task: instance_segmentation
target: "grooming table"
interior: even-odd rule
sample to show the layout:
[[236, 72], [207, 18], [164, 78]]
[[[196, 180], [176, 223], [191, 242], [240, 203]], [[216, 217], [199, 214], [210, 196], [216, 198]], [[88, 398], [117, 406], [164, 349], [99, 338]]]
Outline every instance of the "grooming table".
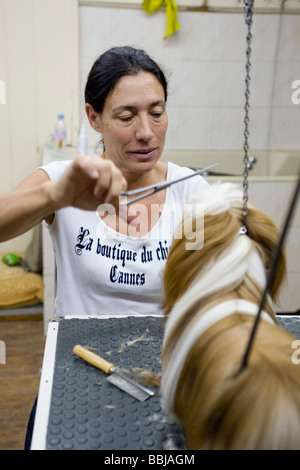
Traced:
[[183, 433], [180, 427], [169, 419], [163, 410], [159, 393], [143, 402], [138, 401], [107, 381], [105, 373], [92, 366], [73, 354], [73, 347], [77, 344], [90, 348], [105, 359], [130, 372], [135, 368], [150, 369], [154, 372], [160, 372], [160, 359], [164, 327], [162, 318], [153, 316], [141, 317], [132, 317], [94, 318], [83, 319], [71, 318], [49, 323], [32, 444], [31, 449], [60, 450], [74, 449], [89, 450], [163, 450], [184, 449]]
[[[138, 401], [113, 385], [106, 381], [106, 374], [83, 361], [71, 352], [76, 344], [91, 348], [96, 353], [124, 369], [131, 372], [133, 368], [151, 369], [154, 373], [160, 371], [161, 350], [164, 328], [162, 318], [153, 316], [141, 317], [129, 317], [67, 318], [49, 323], [31, 450], [164, 450], [185, 450], [185, 444], [182, 429], [167, 416], [163, 409], [159, 393], [143, 402]], [[300, 339], [300, 318], [296, 316], [279, 316], [278, 320], [281, 325]]]

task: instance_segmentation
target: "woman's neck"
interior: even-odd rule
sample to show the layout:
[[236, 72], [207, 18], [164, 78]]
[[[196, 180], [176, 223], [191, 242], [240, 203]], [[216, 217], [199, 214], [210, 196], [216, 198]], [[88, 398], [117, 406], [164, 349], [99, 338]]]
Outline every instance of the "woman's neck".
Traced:
[[123, 171], [123, 175], [127, 181], [128, 186], [127, 189], [129, 190], [139, 188], [160, 182], [165, 181], [167, 176], [167, 164], [163, 162], [158, 162], [155, 167], [151, 170], [146, 172], [140, 173], [135, 173]]

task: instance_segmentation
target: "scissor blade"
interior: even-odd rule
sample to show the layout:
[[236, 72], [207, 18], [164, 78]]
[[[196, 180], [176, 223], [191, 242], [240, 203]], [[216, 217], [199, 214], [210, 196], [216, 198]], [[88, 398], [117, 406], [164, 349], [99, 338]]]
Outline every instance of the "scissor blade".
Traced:
[[134, 381], [127, 377], [123, 374], [118, 371], [116, 371], [107, 377], [107, 381], [111, 383], [127, 393], [139, 401], [143, 402], [150, 397], [155, 395], [155, 392]]
[[155, 184], [135, 190], [129, 191], [123, 191], [121, 196], [129, 196], [139, 194], [144, 192], [147, 193], [129, 201], [124, 201], [119, 204], [122, 205], [128, 205], [139, 200], [149, 196], [154, 193], [162, 190], [172, 185], [183, 181], [205, 172], [219, 165], [219, 163], [214, 164], [198, 170], [193, 173], [169, 182], [165, 182], [157, 184]]

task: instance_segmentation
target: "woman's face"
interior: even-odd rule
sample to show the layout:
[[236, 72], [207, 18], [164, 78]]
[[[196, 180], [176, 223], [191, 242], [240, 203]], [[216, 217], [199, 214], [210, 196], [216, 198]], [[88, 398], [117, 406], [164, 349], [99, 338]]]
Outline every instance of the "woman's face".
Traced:
[[163, 87], [153, 74], [145, 72], [141, 72], [136, 75], [126, 75], [121, 78], [105, 101], [103, 112], [97, 115], [93, 127], [101, 133], [104, 141], [106, 157], [112, 160], [124, 173], [142, 173], [153, 169], [162, 154], [168, 123]]

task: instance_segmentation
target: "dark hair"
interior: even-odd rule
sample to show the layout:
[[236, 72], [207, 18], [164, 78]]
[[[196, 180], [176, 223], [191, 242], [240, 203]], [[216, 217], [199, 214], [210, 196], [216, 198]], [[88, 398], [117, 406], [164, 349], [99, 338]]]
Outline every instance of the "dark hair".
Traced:
[[90, 104], [97, 113], [102, 113], [106, 98], [114, 88], [121, 76], [138, 74], [141, 71], [152, 73], [158, 80], [164, 89], [165, 101], [167, 101], [167, 80], [163, 71], [153, 59], [142, 50], [127, 46], [115, 47], [110, 49], [104, 53], [96, 60], [89, 73], [85, 89], [85, 102]]

